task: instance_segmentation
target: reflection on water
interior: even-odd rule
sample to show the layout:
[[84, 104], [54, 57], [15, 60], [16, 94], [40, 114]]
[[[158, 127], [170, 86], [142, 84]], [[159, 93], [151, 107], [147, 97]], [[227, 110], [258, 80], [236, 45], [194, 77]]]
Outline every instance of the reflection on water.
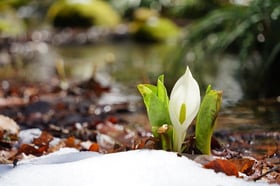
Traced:
[[228, 130], [241, 131], [250, 133], [257, 132], [261, 132], [280, 131], [280, 104], [279, 100], [275, 99], [265, 99], [267, 100], [249, 101], [245, 101], [238, 103], [233, 106], [229, 107], [225, 107], [222, 111], [219, 116], [218, 124], [216, 128], [218, 130]]
[[[66, 73], [68, 78], [76, 80], [83, 80], [91, 77], [100, 75], [104, 77], [106, 75], [113, 81], [120, 82], [124, 85], [132, 88], [136, 91], [135, 86], [139, 83], [155, 82], [158, 76], [163, 73], [165, 74], [165, 80], [170, 90], [177, 78], [184, 73], [186, 63], [180, 63], [173, 59], [180, 47], [175, 45], [157, 44], [136, 44], [132, 42], [124, 42], [122, 43], [105, 43], [100, 45], [96, 45], [69, 47], [64, 47], [56, 48], [56, 58], [62, 58], [64, 61]], [[192, 69], [194, 77], [198, 80], [203, 93], [208, 84], [212, 84], [213, 87], [224, 91], [224, 104], [234, 103], [243, 98], [243, 92], [240, 85], [237, 80], [236, 73], [239, 64], [233, 56], [226, 56], [222, 59], [222, 62], [216, 62], [210, 59], [204, 63], [199, 63], [189, 64]]]
[[244, 101], [233, 106], [222, 109], [219, 115], [217, 124], [214, 135], [223, 144], [229, 144], [230, 149], [241, 152], [246, 155], [252, 155], [261, 158], [265, 156], [274, 154], [276, 159], [279, 152], [280, 144], [279, 142], [280, 138], [280, 102], [275, 99], [266, 99], [268, 100], [252, 101]]
[[100, 45], [81, 46], [57, 48], [57, 54], [65, 60], [65, 67], [69, 77], [72, 78], [81, 80], [86, 79], [98, 73], [109, 74], [114, 81], [121, 82], [126, 85], [135, 85], [138, 83], [145, 81], [154, 81], [160, 73], [161, 74], [164, 70], [164, 64], [170, 55], [176, 50], [176, 46], [160, 44], [136, 44], [132, 42], [124, 42], [120, 43], [104, 43]]

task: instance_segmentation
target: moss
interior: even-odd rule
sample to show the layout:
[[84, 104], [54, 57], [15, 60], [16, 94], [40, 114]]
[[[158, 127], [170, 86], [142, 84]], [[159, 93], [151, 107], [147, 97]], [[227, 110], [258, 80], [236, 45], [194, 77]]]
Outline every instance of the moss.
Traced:
[[170, 20], [165, 18], [155, 17], [151, 17], [148, 19], [143, 23], [138, 23], [138, 27], [135, 32], [134, 34], [136, 38], [140, 40], [151, 41], [163, 41], [176, 40], [180, 34], [180, 29]]
[[73, 0], [59, 0], [54, 3], [50, 8], [48, 12], [48, 17], [49, 19], [55, 27], [82, 27], [99, 26], [103, 26], [112, 27], [120, 23], [120, 17], [117, 13], [108, 3], [98, 0], [85, 0], [81, 1]]
[[26, 28], [22, 20], [18, 17], [16, 13], [11, 7], [7, 6], [0, 6], [0, 35], [6, 37], [12, 37], [17, 36], [23, 34], [26, 30]]
[[31, 0], [1, 0], [0, 5], [1, 6], [7, 6], [5, 5], [11, 6], [15, 8], [17, 8], [24, 5], [28, 4]]
[[133, 16], [134, 20], [141, 21], [145, 21], [151, 17], [157, 16], [156, 17], [160, 16], [159, 15], [158, 12], [152, 9], [146, 8], [139, 8], [134, 11]]

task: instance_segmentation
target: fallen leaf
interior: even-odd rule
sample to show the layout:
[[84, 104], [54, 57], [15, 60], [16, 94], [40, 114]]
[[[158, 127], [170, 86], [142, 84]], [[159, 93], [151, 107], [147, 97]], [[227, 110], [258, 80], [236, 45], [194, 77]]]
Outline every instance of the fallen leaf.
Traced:
[[49, 145], [50, 141], [54, 140], [53, 139], [53, 136], [47, 132], [43, 131], [42, 131], [41, 135], [37, 138], [34, 138], [33, 140], [33, 144], [39, 147], [47, 145]]
[[215, 159], [217, 160], [214, 160], [204, 165], [205, 168], [210, 169], [214, 169], [215, 172], [222, 172], [229, 176], [234, 176], [238, 177], [238, 170], [235, 164], [234, 164], [228, 160], [219, 159]]
[[90, 147], [89, 146], [89, 151], [99, 152], [99, 145], [96, 143], [92, 143]]
[[139, 139], [135, 139], [134, 144], [133, 143], [131, 148], [132, 150], [143, 149], [155, 149], [155, 143], [156, 143], [154, 138], [149, 137], [143, 138], [145, 137]]
[[110, 91], [110, 87], [108, 86], [104, 86], [100, 84], [102, 83], [99, 83], [95, 78], [91, 78], [87, 81], [83, 82], [79, 85], [77, 85], [81, 88], [86, 89], [93, 90], [98, 97], [102, 95], [103, 93], [108, 92]]
[[247, 175], [250, 175], [254, 173], [254, 169], [253, 171], [252, 168], [255, 162], [256, 161], [248, 158], [239, 158], [237, 159], [230, 159], [229, 161], [233, 163], [237, 168], [238, 171]]
[[78, 148], [77, 149], [79, 148], [79, 144], [77, 144], [76, 139], [75, 137], [71, 136], [72, 137], [68, 137], [64, 142], [66, 147]]
[[107, 120], [114, 124], [115, 124], [119, 121], [118, 120], [116, 117], [112, 116], [110, 116], [110, 118], [109, 116]]
[[30, 155], [31, 154], [35, 156], [40, 156], [44, 154], [45, 151], [46, 153], [48, 149], [48, 145], [43, 146], [39, 147], [34, 146], [32, 145], [26, 144], [22, 144], [19, 149], [17, 154], [19, 154], [23, 153], [27, 155]]

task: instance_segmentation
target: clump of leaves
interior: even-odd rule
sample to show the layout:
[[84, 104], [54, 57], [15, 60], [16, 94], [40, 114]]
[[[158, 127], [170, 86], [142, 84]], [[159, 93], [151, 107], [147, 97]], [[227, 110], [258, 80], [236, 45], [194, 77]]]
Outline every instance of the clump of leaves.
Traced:
[[164, 76], [162, 75], [158, 78], [157, 82], [157, 86], [152, 85], [148, 84], [140, 84], [138, 85], [138, 89], [140, 92], [142, 94], [147, 111], [148, 117], [152, 127], [152, 132], [155, 138], [160, 138], [161, 148], [165, 150], [171, 150], [172, 146], [172, 128], [170, 119], [168, 111], [169, 100], [168, 96], [167, 91], [164, 85]]
[[203, 49], [210, 53], [214, 51], [223, 51], [234, 45], [238, 46], [240, 48], [239, 53], [243, 60], [253, 49], [262, 50], [270, 50], [263, 45], [270, 45], [273, 50], [270, 54], [271, 55], [280, 50], [278, 42], [272, 40], [280, 37], [276, 34], [277, 29], [276, 28], [279, 24], [280, 8], [280, 4], [278, 0], [267, 0], [265, 3], [260, 0], [253, 0], [248, 6], [240, 5], [231, 5], [216, 9], [211, 12], [206, 16], [191, 26], [189, 34], [187, 38], [189, 44], [198, 44]]
[[43, 131], [39, 137], [38, 138], [34, 138], [32, 144], [22, 144], [19, 149], [17, 154], [25, 153], [27, 155], [31, 154], [35, 156], [40, 156], [47, 152], [48, 151], [50, 142], [53, 140], [53, 136], [47, 132]]
[[179, 3], [175, 3], [172, 7], [171, 9], [171, 13], [176, 16], [180, 16], [186, 18], [190, 18], [194, 19], [199, 18], [205, 15], [212, 10], [216, 8], [224, 6], [224, 5], [229, 3], [229, 1], [227, 0], [184, 0]]
[[138, 89], [143, 97], [144, 101], [152, 128], [152, 132], [154, 136], [160, 143], [162, 149], [180, 152], [184, 151], [187, 146], [192, 146], [184, 144], [187, 130], [198, 113], [198, 118], [197, 118], [195, 135], [196, 147], [201, 153], [210, 154], [211, 138], [221, 104], [222, 93], [220, 91], [212, 90], [210, 85], [208, 88], [201, 105], [200, 104], [200, 94], [199, 87], [195, 79], [193, 77], [188, 67], [184, 75], [180, 77], [173, 88], [169, 99], [164, 83], [164, 78], [162, 74], [158, 79], [157, 86], [146, 84], [142, 84], [138, 85]]

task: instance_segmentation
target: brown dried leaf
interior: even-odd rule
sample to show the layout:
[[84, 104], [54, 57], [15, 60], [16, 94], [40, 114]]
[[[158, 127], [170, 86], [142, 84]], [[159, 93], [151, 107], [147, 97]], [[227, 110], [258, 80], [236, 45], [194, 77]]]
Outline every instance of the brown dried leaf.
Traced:
[[239, 158], [237, 159], [230, 159], [229, 161], [233, 163], [237, 167], [238, 171], [247, 175], [250, 175], [254, 173], [254, 169], [253, 171], [252, 168], [255, 162], [256, 161], [248, 158]]
[[53, 136], [47, 132], [43, 131], [42, 131], [41, 135], [37, 138], [34, 138], [33, 140], [33, 144], [39, 147], [49, 145], [50, 141], [54, 140], [53, 139]]
[[79, 85], [77, 85], [81, 88], [86, 89], [93, 90], [98, 97], [102, 95], [103, 93], [108, 92], [110, 91], [110, 87], [101, 85], [101, 83], [97, 82], [95, 78], [93, 78], [89, 79], [90, 80], [84, 82]]
[[27, 144], [22, 144], [19, 149], [18, 152], [18, 154], [25, 153], [26, 155], [30, 155], [31, 154], [35, 156], [40, 156], [44, 154], [45, 151], [46, 153], [48, 149], [48, 145], [43, 146], [36, 148], [38, 147]]
[[145, 141], [141, 139], [135, 139], [134, 143], [132, 144], [130, 148], [133, 150], [142, 149], [143, 149], [145, 145]]
[[79, 148], [79, 144], [76, 142], [76, 138], [72, 136], [70, 137], [68, 137], [64, 142], [66, 147], [78, 148], [77, 149]]
[[238, 170], [235, 164], [234, 164], [228, 160], [219, 159], [215, 159], [217, 160], [214, 160], [210, 162], [209, 163], [204, 165], [205, 168], [210, 169], [214, 169], [215, 172], [222, 172], [229, 176], [234, 176], [238, 177]]
[[96, 143], [92, 143], [90, 147], [89, 146], [89, 151], [99, 152], [99, 145]]
[[112, 116], [111, 116], [107, 118], [107, 120], [114, 124], [115, 124], [119, 121], [118, 120], [116, 117]]

